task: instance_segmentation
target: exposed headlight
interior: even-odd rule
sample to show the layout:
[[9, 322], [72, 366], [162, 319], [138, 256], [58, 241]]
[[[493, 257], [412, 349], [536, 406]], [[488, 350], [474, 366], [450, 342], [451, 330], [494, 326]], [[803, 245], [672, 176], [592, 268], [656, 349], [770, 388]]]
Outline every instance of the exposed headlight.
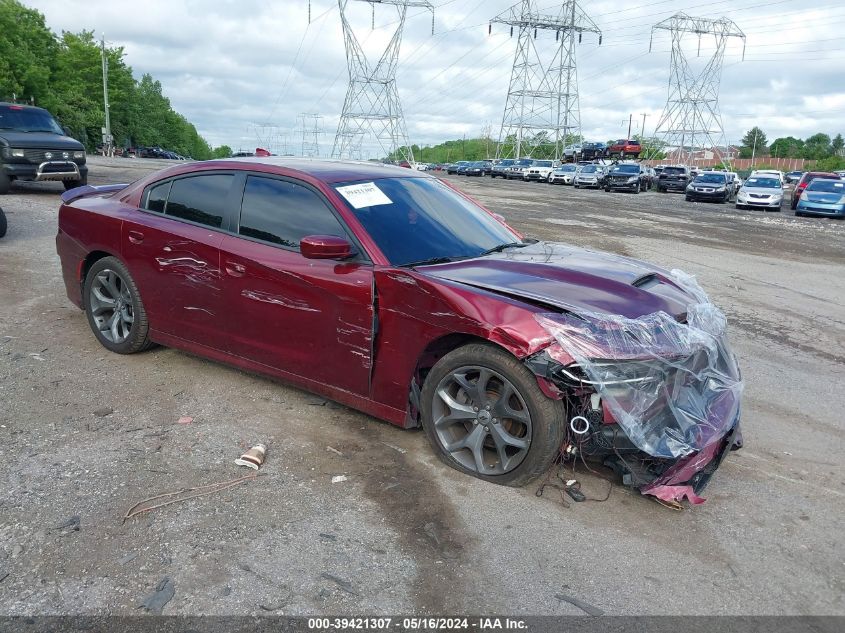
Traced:
[[638, 181], [639, 177], [637, 176], [632, 176], [628, 178], [627, 182], [630, 183], [634, 183]]
[[725, 186], [722, 186], [717, 188], [716, 189], [717, 192], [725, 191]]
[[85, 151], [74, 151], [73, 154], [73, 158], [76, 159], [80, 159], [85, 158], [86, 154], [85, 155]]
[[692, 183], [691, 183], [686, 187], [687, 191], [693, 191], [694, 189], [692, 185]]
[[845, 204], [845, 195], [844, 195], [839, 199], [838, 204]]
[[800, 196], [800, 200], [807, 201], [808, 201], [808, 196], [806, 192], [802, 192]]
[[10, 151], [12, 157], [21, 158], [25, 157], [25, 150], [20, 148], [12, 148]]

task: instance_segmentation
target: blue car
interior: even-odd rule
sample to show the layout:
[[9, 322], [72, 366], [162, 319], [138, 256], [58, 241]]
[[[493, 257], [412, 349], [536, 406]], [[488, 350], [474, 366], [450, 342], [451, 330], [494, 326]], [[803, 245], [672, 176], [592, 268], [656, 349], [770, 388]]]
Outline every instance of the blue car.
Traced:
[[801, 194], [795, 211], [796, 216], [811, 215], [845, 217], [845, 181], [828, 179], [813, 179]]

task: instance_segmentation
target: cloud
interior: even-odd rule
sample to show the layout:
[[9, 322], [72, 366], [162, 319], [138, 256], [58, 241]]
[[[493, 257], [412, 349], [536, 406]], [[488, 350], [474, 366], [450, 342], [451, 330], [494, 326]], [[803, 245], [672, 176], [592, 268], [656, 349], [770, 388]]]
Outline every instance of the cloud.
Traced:
[[[46, 15], [48, 25], [56, 32], [88, 29], [125, 48], [127, 62], [138, 76], [148, 72], [160, 80], [175, 109], [192, 121], [211, 144], [247, 149], [263, 144], [278, 152], [297, 152], [302, 140], [300, 113], [320, 113], [322, 155], [330, 152], [346, 92], [347, 79], [345, 47], [337, 3], [330, 0], [312, 0], [310, 25], [307, 0], [277, 2], [214, 0], [148, 0], [142, 3], [95, 0], [23, 0]], [[727, 16], [748, 35], [744, 62], [741, 41], [732, 42], [725, 56], [719, 101], [727, 137], [736, 140], [755, 124], [762, 127], [770, 139], [790, 135], [805, 137], [818, 131], [836, 135], [845, 111], [845, 88], [841, 82], [844, 52], [839, 37], [845, 15], [845, 6], [835, 0], [818, 3], [812, 9], [777, 0], [762, 7], [760, 0], [657, 0], [621, 8], [616, 0], [598, 0], [583, 4], [604, 35], [601, 47], [590, 33], [577, 48], [581, 123], [586, 139], [605, 140], [626, 135], [629, 115], [633, 115], [633, 131], [639, 131], [646, 112], [646, 133], [652, 133], [666, 102], [671, 39], [668, 33], [657, 31], [652, 42], [651, 26], [679, 11], [707, 17]], [[497, 136], [507, 95], [516, 42], [505, 25], [496, 24], [488, 36], [488, 21], [515, 3], [507, 0], [435, 0], [435, 35], [431, 34], [431, 15], [418, 8], [410, 8], [402, 41], [397, 83], [411, 141], [422, 146], [479, 133], [489, 126]], [[397, 14], [393, 7], [375, 6], [375, 29], [370, 29], [373, 13], [367, 3], [349, 0], [349, 14], [367, 56], [374, 61], [393, 33]], [[713, 45], [703, 37], [700, 57], [696, 56], [697, 40], [687, 37], [692, 68], [701, 67]], [[538, 48], [550, 56], [556, 47], [553, 33], [539, 33]], [[553, 2], [539, 2], [539, 7], [551, 11]]]

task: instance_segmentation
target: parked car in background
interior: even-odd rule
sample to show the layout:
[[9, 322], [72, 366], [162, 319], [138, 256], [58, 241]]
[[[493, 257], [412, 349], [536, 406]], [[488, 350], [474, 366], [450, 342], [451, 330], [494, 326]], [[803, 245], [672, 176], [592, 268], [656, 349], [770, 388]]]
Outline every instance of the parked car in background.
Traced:
[[581, 159], [583, 148], [582, 144], [574, 144], [564, 148], [563, 152], [565, 161], [575, 162]]
[[811, 181], [804, 189], [800, 196], [795, 213], [796, 216], [812, 215], [821, 216], [845, 217], [845, 180], [836, 180], [818, 178]]
[[832, 172], [826, 172], [810, 171], [805, 173], [797, 183], [792, 192], [790, 204], [792, 210], [796, 210], [798, 202], [803, 191], [813, 179], [820, 179], [841, 180], [837, 174]]
[[604, 190], [607, 192], [621, 190], [626, 191], [630, 191], [637, 194], [648, 189], [648, 177], [643, 166], [637, 163], [617, 163], [610, 166], [603, 182]]
[[460, 167], [468, 164], [468, 161], [458, 161], [451, 164], [447, 167], [447, 174], [457, 174]]
[[556, 165], [556, 161], [552, 160], [536, 160], [524, 171], [524, 180], [528, 181], [545, 182], [549, 182], [549, 177]]
[[836, 173], [841, 179], [845, 179], [845, 171], [837, 171], [833, 173]]
[[524, 176], [528, 168], [534, 163], [534, 159], [518, 159], [509, 167], [506, 173], [506, 179], [517, 179], [524, 180]]
[[691, 180], [690, 171], [686, 166], [676, 165], [678, 166], [664, 166], [659, 175], [656, 184], [656, 188], [658, 192], [678, 191], [685, 191], [687, 186]]
[[590, 161], [605, 156], [606, 147], [607, 147], [605, 143], [597, 142], [584, 142], [581, 147], [581, 151], [580, 160]]
[[503, 178], [507, 178], [507, 173], [516, 161], [513, 159], [501, 159], [492, 166], [490, 173], [491, 178], [501, 177]]
[[464, 173], [467, 176], [477, 176], [482, 177], [488, 172], [488, 168], [486, 164], [482, 161], [475, 161], [466, 166]]
[[87, 184], [88, 171], [85, 149], [82, 143], [70, 137], [48, 111], [38, 107], [0, 102], [0, 195], [9, 192], [14, 181], [61, 181], [66, 190]]
[[621, 158], [632, 157], [638, 157], [642, 149], [639, 141], [630, 139], [620, 139], [606, 148], [605, 155], [609, 157], [617, 157]]
[[788, 172], [784, 175], [784, 181], [788, 183], [797, 183], [800, 179], [804, 172], [800, 170], [796, 170]]
[[[524, 238], [472, 200], [424, 172], [368, 163], [258, 158], [181, 164], [145, 177], [133, 184], [82, 188], [64, 194], [58, 217], [56, 246], [68, 299], [84, 312], [94, 340], [113, 353], [130, 354], [161, 344], [285, 381], [406, 429], [421, 426], [437, 457], [456, 470], [500, 485], [521, 486], [545, 474], [566, 446], [578, 444], [577, 458], [606, 465], [639, 491], [678, 505], [685, 497], [693, 501], [732, 448], [741, 446], [740, 421], [742, 382], [721, 313], [691, 276], [614, 254]], [[94, 371], [96, 360], [80, 363], [80, 371]], [[172, 365], [173, 355], [162, 354], [155, 362]], [[70, 319], [66, 329], [78, 327], [79, 319]]]
[[469, 167], [472, 163], [472, 161], [468, 161], [463, 164], [459, 164], [457, 170], [457, 175], [466, 175], [466, 172]]
[[575, 175], [573, 182], [575, 188], [601, 188], [606, 171], [604, 165], [590, 164], [580, 166]]
[[783, 189], [781, 180], [773, 175], [751, 175], [738, 190], [735, 205], [737, 209], [752, 208], [761, 208], [767, 211], [780, 211], [783, 199]]
[[725, 203], [731, 199], [732, 195], [732, 187], [725, 172], [704, 172], [696, 176], [692, 182], [687, 185], [685, 192], [685, 197], [687, 201], [714, 201]]
[[559, 184], [570, 185], [574, 184], [574, 179], [578, 169], [577, 165], [573, 163], [566, 163], [554, 169], [550, 174], [547, 181], [552, 184]]

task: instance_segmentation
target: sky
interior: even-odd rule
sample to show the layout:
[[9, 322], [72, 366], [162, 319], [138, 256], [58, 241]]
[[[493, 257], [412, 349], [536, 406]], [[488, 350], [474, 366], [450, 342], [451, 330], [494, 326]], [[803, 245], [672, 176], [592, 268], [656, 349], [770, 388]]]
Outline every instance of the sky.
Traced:
[[[91, 30], [112, 46], [121, 46], [137, 78], [148, 72], [159, 80], [174, 109], [188, 118], [213, 147], [225, 144], [238, 151], [266, 147], [277, 153], [301, 153], [304, 120], [311, 131], [317, 122], [320, 156], [330, 155], [349, 82], [340, 12], [336, 0], [311, 0], [304, 0], [110, 0], [22, 0], [42, 12], [53, 32]], [[746, 36], [744, 62], [742, 40], [733, 37], [725, 52], [719, 99], [726, 139], [735, 144], [752, 126], [759, 125], [771, 141], [779, 137], [845, 133], [845, 51], [841, 34], [845, 25], [845, 3], [841, 0], [770, 0], [596, 0], [578, 2], [602, 32], [602, 45], [594, 34], [586, 33], [576, 50], [581, 123], [584, 140], [604, 141], [626, 136], [631, 114], [635, 133], [653, 134], [667, 100], [670, 67], [671, 35], [657, 30], [649, 53], [652, 26], [680, 11], [695, 17], [732, 19]], [[517, 42], [506, 25], [494, 24], [488, 35], [490, 19], [514, 6], [515, 0], [430, 0], [434, 7], [434, 36], [430, 11], [409, 7], [397, 69], [397, 84], [411, 143], [423, 146], [490, 131], [493, 139], [499, 136]], [[369, 3], [348, 0], [347, 16], [368, 58], [377, 59], [395, 31], [396, 8], [375, 5], [375, 30]], [[697, 38], [692, 34], [682, 41], [692, 72], [698, 72], [713, 52], [712, 40], [703, 37], [699, 56]], [[553, 33], [539, 33], [536, 47], [552, 56], [556, 45]], [[542, 12], [556, 12], [561, 6], [542, 0], [536, 3]], [[378, 151], [365, 143], [364, 157], [378, 157]], [[320, 116], [302, 119], [303, 112]]]

